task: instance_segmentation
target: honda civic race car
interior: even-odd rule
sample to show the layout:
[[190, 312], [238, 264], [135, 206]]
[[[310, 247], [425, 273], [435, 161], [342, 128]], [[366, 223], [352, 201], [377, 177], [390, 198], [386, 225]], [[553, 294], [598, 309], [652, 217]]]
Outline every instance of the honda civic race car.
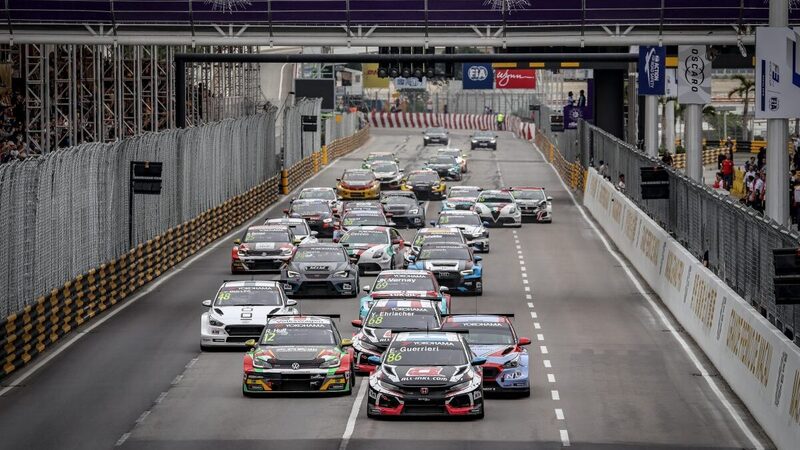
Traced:
[[351, 263], [349, 258], [343, 247], [338, 244], [319, 243], [298, 246], [293, 257], [283, 268], [281, 272], [281, 281], [286, 292], [290, 296], [332, 296], [353, 297], [357, 295], [359, 283], [358, 267]]
[[448, 130], [444, 128], [428, 128], [422, 132], [423, 136], [423, 145], [425, 146], [436, 143], [438, 144], [449, 145], [450, 139]]
[[300, 242], [300, 239], [295, 237], [289, 228], [284, 225], [262, 225], [260, 226], [249, 226], [241, 238], [234, 241], [234, 246], [231, 253], [231, 273], [235, 274], [244, 272], [267, 271], [276, 271], [290, 259], [295, 249], [295, 244]]
[[470, 138], [471, 145], [471, 149], [482, 148], [490, 148], [493, 150], [497, 150], [497, 136], [494, 132], [490, 131], [480, 131], [473, 134]]
[[475, 315], [455, 315], [446, 317], [442, 326], [442, 331], [467, 331], [468, 333], [464, 335], [475, 357], [486, 357], [487, 361], [483, 366], [483, 389], [488, 393], [507, 393], [526, 397], [530, 395], [530, 373], [528, 352], [522, 347], [531, 344], [530, 338], [518, 337], [509, 318], [514, 315], [496, 315], [479, 314]]
[[461, 166], [454, 156], [443, 154], [437, 154], [428, 159], [425, 165], [425, 168], [433, 170], [439, 175], [439, 177], [451, 180], [460, 181], [462, 178]]
[[301, 392], [336, 393], [351, 394], [355, 380], [352, 363], [353, 359], [350, 339], [343, 339], [330, 317], [316, 316], [282, 316], [269, 319], [260, 337], [247, 342], [249, 350], [244, 356], [242, 389], [244, 397], [274, 393]]
[[361, 210], [357, 209], [348, 211], [342, 216], [340, 229], [335, 232], [333, 237], [335, 243], [346, 232], [351, 229], [366, 226], [379, 226], [392, 227], [396, 224], [386, 218], [385, 214], [379, 211], [373, 210]]
[[421, 249], [418, 256], [414, 257], [413, 262], [407, 267], [411, 270], [427, 270], [433, 273], [439, 284], [448, 287], [450, 293], [482, 295], [483, 290], [481, 257], [473, 254], [472, 250], [467, 244], [436, 244], [426, 243]]
[[457, 148], [447, 148], [441, 148], [437, 150], [437, 153], [441, 155], [448, 155], [454, 157], [460, 165], [462, 173], [468, 173], [467, 158], [462, 154], [461, 150]]
[[479, 215], [473, 211], [448, 210], [444, 210], [439, 213], [438, 220], [432, 223], [433, 226], [443, 228], [451, 228], [460, 230], [468, 244], [478, 251], [486, 253], [489, 252], [489, 232]]
[[439, 328], [442, 322], [438, 305], [429, 300], [413, 299], [380, 299], [375, 302], [368, 312], [364, 321], [358, 319], [351, 322], [353, 326], [360, 329], [352, 339], [355, 355], [355, 369], [357, 373], [362, 374], [371, 372], [376, 368], [375, 363], [369, 361], [369, 356], [380, 356], [389, 344], [393, 332], [415, 330], [435, 330]]
[[292, 203], [296, 200], [322, 200], [327, 202], [332, 210], [337, 209], [340, 205], [335, 189], [328, 187], [311, 187], [307, 188], [303, 188], [299, 193], [297, 197], [292, 199]]
[[311, 229], [317, 232], [319, 237], [332, 237], [334, 230], [338, 223], [333, 211], [326, 200], [301, 200], [299, 199], [292, 202], [289, 209], [283, 210], [287, 217], [305, 219]]
[[296, 300], [287, 299], [279, 282], [257, 280], [253, 281], [227, 281], [222, 284], [213, 299], [205, 300], [201, 303], [209, 309], [201, 315], [201, 349], [206, 350], [216, 347], [242, 347], [247, 340], [259, 337], [270, 315], [281, 314], [297, 314]]
[[381, 193], [381, 202], [385, 211], [391, 214], [392, 221], [396, 224], [416, 228], [424, 227], [425, 219], [425, 213], [424, 202], [420, 202], [412, 191], [390, 191]]
[[380, 190], [380, 184], [371, 170], [361, 169], [346, 169], [341, 178], [337, 179], [337, 185], [336, 189], [339, 197], [344, 200], [353, 199], [375, 199], [379, 198]]
[[522, 219], [531, 219], [537, 222], [543, 222], [552, 223], [552, 197], [546, 195], [544, 188], [538, 187], [511, 187], [509, 190], [514, 198], [522, 214]]
[[449, 288], [442, 286], [441, 288], [432, 273], [426, 271], [410, 270], [387, 270], [380, 273], [372, 286], [366, 285], [361, 288], [368, 294], [360, 298], [359, 318], [364, 319], [375, 301], [382, 298], [407, 298], [431, 300], [438, 303], [441, 314], [447, 314], [450, 310], [451, 297], [446, 293]]
[[383, 162], [393, 162], [399, 164], [399, 160], [394, 153], [390, 152], [372, 152], [362, 161], [362, 169], [372, 169], [372, 165], [376, 162], [380, 161]]
[[394, 161], [376, 161], [371, 164], [371, 168], [380, 183], [381, 190], [399, 189], [402, 182], [403, 173], [404, 171]]
[[371, 357], [381, 366], [370, 375], [367, 405], [367, 414], [369, 418], [400, 416], [456, 416], [479, 419], [484, 418], [484, 403], [481, 366], [486, 360], [480, 357], [474, 357], [464, 336], [460, 333], [424, 332], [403, 332], [396, 334], [382, 357]]
[[413, 191], [419, 200], [439, 200], [443, 199], [445, 195], [446, 185], [442, 179], [438, 176], [437, 172], [430, 169], [423, 169], [410, 172], [401, 185], [401, 190], [408, 191]]
[[473, 208], [480, 216], [482, 221], [488, 222], [488, 226], [497, 226], [501, 227], [510, 226], [519, 228], [522, 224], [522, 218], [520, 210], [510, 192], [503, 190], [486, 190], [481, 192]]
[[451, 186], [447, 195], [447, 199], [442, 204], [442, 210], [471, 210], [482, 190], [482, 188], [477, 186], [466, 186], [461, 185], [457, 186]]
[[263, 225], [283, 225], [289, 227], [295, 238], [299, 239], [299, 244], [315, 243], [318, 242], [316, 231], [312, 231], [305, 220], [301, 218], [279, 218], [267, 219]]
[[361, 226], [350, 229], [339, 239], [339, 243], [345, 248], [351, 261], [356, 264], [361, 274], [376, 273], [386, 269], [391, 269], [404, 266], [405, 243], [402, 237], [396, 229], [388, 227], [370, 226]]
[[408, 264], [412, 262], [411, 256], [417, 256], [423, 244], [430, 243], [443, 243], [466, 244], [466, 240], [460, 230], [456, 230], [451, 228], [423, 228], [418, 230], [411, 244], [410, 250], [406, 254], [406, 260]]

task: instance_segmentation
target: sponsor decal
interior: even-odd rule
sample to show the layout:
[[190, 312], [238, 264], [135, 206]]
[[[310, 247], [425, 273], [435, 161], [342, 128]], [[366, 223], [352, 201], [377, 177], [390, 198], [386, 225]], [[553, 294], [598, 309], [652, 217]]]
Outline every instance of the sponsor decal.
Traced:
[[781, 355], [778, 373], [777, 379], [775, 396], [774, 403], [777, 408], [780, 404], [780, 399], [782, 394], [782, 390], [784, 382], [785, 373], [786, 365], [788, 359], [788, 355], [784, 350]]
[[441, 367], [411, 367], [406, 371], [406, 376], [412, 377], [431, 376], [437, 376], [441, 375], [442, 369]]
[[800, 370], [795, 370], [789, 408], [789, 412], [790, 416], [796, 424], [800, 425]]
[[536, 85], [536, 74], [534, 69], [497, 69], [495, 72], [495, 89], [535, 89]]
[[656, 266], [658, 262], [658, 249], [661, 245], [661, 242], [653, 232], [643, 222], [642, 227], [642, 233], [639, 245], [640, 249], [647, 258]]
[[769, 363], [771, 359], [773, 350], [772, 344], [768, 341], [755, 329], [748, 323], [746, 319], [737, 313], [735, 309], [731, 309], [730, 316], [730, 323], [726, 338], [726, 346], [742, 363], [761, 384], [766, 387], [768, 381], [770, 368]]
[[682, 284], [682, 276], [685, 266], [684, 262], [675, 255], [673, 251], [668, 251], [665, 270], [664, 272], [665, 278], [676, 290], [680, 292]]
[[617, 224], [621, 224], [623, 204], [620, 202], [614, 202], [611, 209], [611, 215], [614, 220]]
[[633, 243], [635, 239], [637, 227], [638, 227], [639, 219], [636, 213], [632, 208], [626, 211], [626, 216], [624, 230], [625, 236], [628, 238], [629, 242]]
[[706, 58], [706, 46], [702, 45], [689, 45], [687, 46], [679, 46], [678, 91], [678, 102], [682, 104], [706, 104], [711, 102], [711, 61]]
[[706, 332], [710, 330], [713, 319], [717, 296], [717, 292], [710, 283], [703, 278], [701, 273], [695, 274], [691, 302], [690, 306], [695, 315], [701, 322]]
[[725, 313], [727, 304], [727, 297], [723, 297], [720, 308], [720, 312], [716, 339], [719, 341], [723, 329]]

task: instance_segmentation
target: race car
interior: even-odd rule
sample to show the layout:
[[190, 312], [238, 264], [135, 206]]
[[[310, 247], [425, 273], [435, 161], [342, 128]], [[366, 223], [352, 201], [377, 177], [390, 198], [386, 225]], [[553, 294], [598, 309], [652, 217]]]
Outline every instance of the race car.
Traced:
[[369, 388], [367, 396], [367, 416], [371, 418], [405, 416], [447, 416], [480, 419], [484, 417], [484, 403], [481, 366], [486, 362], [485, 358], [473, 356], [465, 337], [462, 333], [421, 331], [417, 332], [402, 332], [395, 335], [382, 357], [374, 356], [369, 359], [380, 366], [369, 376]]
[[395, 154], [391, 152], [372, 152], [362, 161], [362, 169], [372, 169], [372, 165], [376, 162], [380, 161], [383, 162], [393, 162], [399, 164], [399, 160]]
[[356, 264], [361, 274], [376, 273], [386, 269], [394, 269], [398, 267], [403, 267], [404, 263], [405, 244], [403, 238], [395, 228], [380, 226], [360, 226], [349, 230], [339, 239], [339, 243], [345, 248], [351, 261]]
[[436, 171], [439, 177], [451, 180], [460, 181], [462, 178], [461, 166], [455, 157], [444, 154], [437, 154], [428, 159], [425, 165], [426, 168]]
[[482, 221], [486, 222], [491, 227], [496, 226], [503, 227], [508, 226], [520, 228], [522, 224], [522, 218], [520, 210], [510, 192], [503, 190], [486, 190], [481, 192], [473, 208], [480, 216]]
[[319, 232], [315, 231], [312, 231], [305, 220], [301, 218], [288, 218], [286, 217], [280, 218], [267, 219], [263, 225], [283, 225], [289, 227], [295, 238], [299, 239], [299, 244], [314, 243], [318, 242], [317, 236]]
[[234, 246], [231, 253], [231, 264], [230, 269], [232, 274], [261, 271], [276, 271], [290, 259], [295, 249], [295, 244], [299, 243], [300, 239], [294, 236], [290, 229], [285, 225], [262, 225], [248, 227], [242, 237], [234, 241]]
[[297, 199], [290, 204], [290, 208], [283, 210], [287, 217], [305, 219], [309, 227], [318, 233], [318, 237], [332, 237], [334, 230], [338, 224], [334, 212], [330, 207], [328, 202], [324, 200], [303, 200]]
[[421, 249], [418, 256], [412, 257], [413, 261], [407, 268], [411, 270], [427, 270], [433, 273], [439, 284], [448, 287], [450, 293], [455, 294], [460, 293], [481, 296], [483, 291], [481, 256], [473, 255], [472, 249], [467, 244], [434, 244], [426, 243]]
[[418, 228], [424, 226], [425, 220], [425, 213], [424, 202], [418, 201], [413, 191], [390, 191], [381, 193], [381, 202], [385, 211], [390, 214], [393, 222], [398, 226], [402, 225], [411, 228]]
[[298, 197], [292, 198], [292, 202], [299, 199], [302, 200], [322, 200], [327, 201], [332, 210], [339, 208], [340, 204], [335, 189], [328, 187], [310, 187], [308, 188], [304, 188], [299, 192]]
[[339, 197], [344, 200], [353, 199], [378, 199], [380, 192], [380, 184], [371, 170], [363, 169], [347, 169], [337, 181], [337, 185], [336, 190]]
[[376, 301], [369, 310], [364, 321], [358, 319], [351, 322], [353, 326], [359, 329], [352, 339], [355, 356], [355, 371], [359, 374], [371, 373], [376, 367], [374, 363], [369, 361], [370, 356], [380, 356], [389, 344], [393, 332], [401, 330], [435, 330], [439, 328], [442, 322], [438, 305], [429, 300], [415, 299], [381, 299]]
[[514, 198], [521, 212], [523, 220], [527, 219], [531, 219], [537, 222], [543, 222], [552, 223], [552, 197], [546, 195], [544, 188], [540, 187], [511, 187], [509, 190]]
[[342, 338], [330, 316], [291, 316], [273, 317], [268, 320], [260, 337], [247, 342], [249, 349], [244, 356], [242, 390], [244, 396], [252, 396], [279, 393], [302, 392], [351, 394], [355, 380], [353, 368], [353, 353], [350, 340]]
[[423, 200], [440, 200], [444, 198], [445, 194], [446, 186], [443, 180], [438, 176], [437, 172], [429, 169], [423, 169], [410, 172], [404, 179], [400, 190], [409, 191], [413, 191], [418, 199]]
[[385, 213], [383, 203], [377, 200], [350, 200], [342, 202], [342, 208], [340, 211], [341, 214], [354, 210], [362, 210], [376, 211], [381, 213]]
[[522, 347], [530, 344], [531, 340], [523, 336], [518, 338], [510, 319], [514, 315], [496, 315], [479, 314], [475, 315], [453, 315], [445, 318], [441, 330], [446, 331], [467, 332], [464, 336], [467, 341], [474, 356], [486, 358], [487, 362], [483, 366], [483, 388], [486, 393], [506, 393], [526, 397], [530, 396], [530, 369], [528, 352]]
[[490, 148], [493, 150], [497, 150], [497, 136], [494, 132], [490, 131], [479, 131], [470, 136], [471, 149], [482, 148]]
[[432, 222], [433, 226], [441, 228], [452, 228], [460, 230], [468, 244], [477, 251], [489, 253], [489, 232], [486, 228], [479, 215], [473, 211], [449, 210], [444, 210], [439, 213], [438, 221]]
[[405, 298], [424, 299], [438, 302], [441, 314], [447, 314], [450, 310], [451, 296], [447, 294], [448, 288], [443, 286], [440, 287], [432, 273], [426, 271], [412, 270], [386, 270], [380, 273], [372, 286], [364, 285], [362, 289], [368, 294], [360, 298], [359, 318], [364, 319], [369, 309], [376, 300], [383, 298]]
[[460, 230], [455, 230], [451, 228], [423, 228], [418, 230], [413, 239], [409, 250], [406, 254], [406, 259], [407, 263], [411, 262], [410, 256], [417, 256], [423, 244], [428, 243], [443, 243], [466, 244], [466, 240]]
[[243, 347], [247, 340], [259, 337], [270, 315], [281, 314], [297, 314], [296, 301], [287, 298], [279, 282], [272, 281], [256, 280], [252, 281], [225, 281], [218, 290], [214, 298], [202, 301], [203, 306], [209, 309], [201, 315], [201, 334], [200, 345], [202, 350], [221, 347]]
[[442, 210], [471, 210], [474, 205], [483, 188], [476, 186], [466, 186], [460, 185], [458, 186], [451, 186], [448, 191], [447, 198], [442, 204]]
[[346, 232], [353, 228], [365, 226], [378, 226], [393, 227], [395, 224], [386, 217], [384, 213], [373, 210], [361, 210], [357, 209], [346, 212], [342, 217], [340, 229], [336, 231], [333, 237], [335, 243]]
[[436, 143], [437, 144], [449, 145], [450, 140], [449, 136], [449, 132], [444, 128], [429, 128], [422, 132], [423, 136], [423, 145], [425, 146]]
[[380, 183], [381, 190], [386, 190], [399, 189], [402, 182], [403, 174], [404, 171], [394, 161], [376, 161], [371, 164], [371, 168]]
[[468, 171], [467, 159], [462, 153], [460, 149], [447, 147], [448, 148], [441, 148], [437, 150], [438, 155], [439, 154], [453, 156], [459, 164], [461, 168], [462, 173], [467, 173]]
[[340, 244], [317, 243], [298, 246], [291, 260], [282, 268], [281, 279], [284, 289], [289, 296], [329, 296], [352, 297], [356, 296], [358, 292], [359, 280], [358, 267], [350, 262], [348, 255]]

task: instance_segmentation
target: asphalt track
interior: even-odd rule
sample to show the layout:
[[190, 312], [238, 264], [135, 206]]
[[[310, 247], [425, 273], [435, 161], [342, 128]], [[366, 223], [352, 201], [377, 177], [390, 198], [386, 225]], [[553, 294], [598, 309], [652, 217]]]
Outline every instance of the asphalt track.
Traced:
[[[502, 132], [497, 151], [470, 151], [469, 172], [461, 183], [480, 186], [543, 185], [554, 198], [554, 223], [491, 231], [492, 252], [484, 256], [484, 296], [453, 298], [454, 312], [513, 312], [518, 333], [531, 338], [532, 397], [525, 399], [488, 399], [484, 421], [377, 421], [366, 419], [363, 396], [247, 398], [241, 396], [241, 351], [204, 353], [199, 352], [199, 322], [203, 299], [210, 298], [223, 280], [234, 278], [228, 272], [231, 237], [218, 240], [206, 252], [173, 270], [174, 274], [126, 307], [81, 338], [24, 380], [14, 376], [0, 388], [12, 386], [0, 399], [0, 449], [305, 449], [450, 449], [595, 448], [599, 449], [670, 448], [753, 448], [753, 444], [679, 344], [581, 215], [551, 168], [531, 145]], [[334, 163], [308, 182], [306, 186], [332, 186], [344, 168], [357, 167], [368, 151], [397, 151], [406, 170], [419, 167], [433, 148], [423, 148], [419, 131], [378, 130], [363, 148]], [[357, 299], [302, 299], [303, 313], [339, 313], [343, 334], [353, 331], [348, 321], [358, 315]], [[736, 414], [767, 448], [772, 444], [711, 369]], [[467, 147], [467, 132], [455, 132], [453, 146]], [[434, 219], [440, 203], [427, 204], [428, 220]], [[280, 215], [286, 201], [267, 211], [271, 217]], [[402, 230], [408, 240], [414, 233]]]

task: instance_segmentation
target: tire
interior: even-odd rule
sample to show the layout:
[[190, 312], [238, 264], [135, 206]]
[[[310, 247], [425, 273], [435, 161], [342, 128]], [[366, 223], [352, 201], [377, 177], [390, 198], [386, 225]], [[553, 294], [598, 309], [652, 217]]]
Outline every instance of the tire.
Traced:
[[483, 288], [482, 277], [476, 282], [480, 282], [481, 284], [481, 288], [475, 290], [475, 295], [478, 296], [482, 296], [483, 294]]

